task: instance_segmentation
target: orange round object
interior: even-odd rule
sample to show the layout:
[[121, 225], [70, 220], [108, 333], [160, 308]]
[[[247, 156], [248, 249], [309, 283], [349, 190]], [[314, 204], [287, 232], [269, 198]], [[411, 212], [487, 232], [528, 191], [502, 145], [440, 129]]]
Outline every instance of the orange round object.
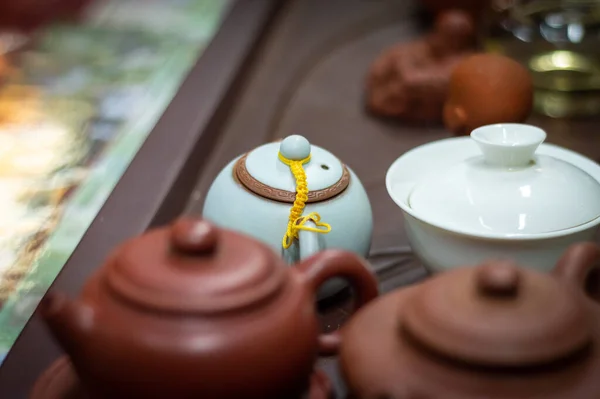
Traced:
[[470, 56], [461, 61], [456, 67], [451, 75], [448, 94], [444, 107], [444, 122], [447, 128], [457, 135], [468, 135], [475, 129], [486, 125], [500, 123], [523, 123], [530, 115], [533, 108], [533, 82], [529, 71], [515, 60], [501, 55], [484, 53]]

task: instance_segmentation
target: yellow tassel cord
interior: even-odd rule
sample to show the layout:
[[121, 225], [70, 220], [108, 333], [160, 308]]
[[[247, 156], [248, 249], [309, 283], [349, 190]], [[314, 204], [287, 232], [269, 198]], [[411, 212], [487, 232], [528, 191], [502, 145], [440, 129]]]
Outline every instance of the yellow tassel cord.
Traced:
[[[306, 175], [303, 165], [312, 159], [310, 155], [306, 158], [298, 161], [285, 158], [280, 152], [278, 155], [280, 160], [287, 165], [288, 165], [296, 180], [296, 197], [293, 206], [290, 211], [289, 219], [286, 233], [283, 239], [282, 244], [285, 249], [289, 248], [292, 244], [293, 240], [298, 237], [298, 232], [302, 230], [325, 234], [331, 232], [331, 227], [329, 224], [320, 222], [321, 218], [319, 214], [314, 212], [304, 216], [302, 214], [304, 210], [306, 202], [308, 199], [308, 189]], [[305, 223], [310, 220], [316, 224], [317, 228], [306, 226]]]

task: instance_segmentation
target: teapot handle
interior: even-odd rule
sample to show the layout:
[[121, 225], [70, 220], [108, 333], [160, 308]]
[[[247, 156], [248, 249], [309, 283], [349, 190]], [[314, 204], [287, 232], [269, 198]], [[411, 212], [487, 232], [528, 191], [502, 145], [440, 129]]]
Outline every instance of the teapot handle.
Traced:
[[[338, 250], [325, 250], [311, 257], [296, 266], [304, 278], [306, 286], [315, 296], [320, 286], [330, 279], [339, 277], [348, 280], [355, 293], [356, 297], [353, 313], [370, 301], [378, 296], [378, 283], [366, 262], [354, 253]], [[341, 341], [341, 335], [339, 330], [331, 333], [323, 334], [319, 337], [319, 348], [321, 355], [335, 355], [338, 351]]]
[[583, 287], [585, 286], [586, 279], [591, 271], [595, 268], [600, 266], [600, 247], [594, 243], [588, 242], [571, 245], [559, 260], [554, 269], [553, 273], [563, 280], [577, 285]]

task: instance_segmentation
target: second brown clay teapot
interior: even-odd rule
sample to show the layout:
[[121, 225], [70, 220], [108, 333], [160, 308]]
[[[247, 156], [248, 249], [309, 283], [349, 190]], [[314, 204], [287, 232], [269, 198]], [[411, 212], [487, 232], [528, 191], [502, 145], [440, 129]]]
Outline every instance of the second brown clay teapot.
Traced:
[[389, 398], [398, 399], [596, 399], [600, 398], [600, 306], [585, 294], [583, 287], [588, 272], [600, 262], [600, 247], [586, 242], [569, 248], [557, 265], [552, 275], [521, 268], [510, 262], [502, 261], [490, 262], [477, 267], [464, 267], [441, 274], [419, 285], [398, 290], [380, 298], [362, 309], [344, 328], [340, 360], [343, 373], [353, 397], [361, 399]]
[[[359, 257], [348, 252], [328, 251], [319, 253], [290, 269], [270, 248], [249, 237], [217, 227], [207, 221], [182, 219], [170, 226], [153, 230], [121, 245], [86, 285], [79, 300], [71, 300], [60, 294], [49, 294], [42, 304], [41, 312], [52, 333], [68, 355], [74, 369], [90, 397], [106, 399], [134, 398], [194, 398], [213, 399], [244, 398], [296, 398], [306, 391], [318, 352], [336, 353], [339, 337], [335, 333], [320, 336], [314, 301], [316, 290], [327, 280], [334, 277], [346, 278], [355, 289], [358, 306], [377, 296], [376, 280]], [[49, 398], [48, 393], [39, 397]]]

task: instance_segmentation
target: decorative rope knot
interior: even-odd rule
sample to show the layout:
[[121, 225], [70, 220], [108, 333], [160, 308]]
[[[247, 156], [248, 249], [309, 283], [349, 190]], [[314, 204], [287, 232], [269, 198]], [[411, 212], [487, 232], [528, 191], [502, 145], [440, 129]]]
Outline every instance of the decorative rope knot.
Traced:
[[[289, 219], [287, 229], [281, 245], [286, 249], [292, 245], [294, 239], [298, 239], [298, 234], [300, 230], [309, 231], [317, 233], [326, 234], [332, 230], [329, 224], [320, 222], [321, 217], [318, 213], [314, 212], [303, 217], [303, 213], [308, 197], [308, 189], [306, 175], [303, 165], [311, 160], [311, 155], [301, 160], [290, 160], [279, 153], [278, 156], [283, 163], [289, 166], [291, 171], [295, 178], [296, 182], [296, 195], [294, 203], [290, 211]], [[307, 221], [312, 221], [317, 227], [305, 226]]]

